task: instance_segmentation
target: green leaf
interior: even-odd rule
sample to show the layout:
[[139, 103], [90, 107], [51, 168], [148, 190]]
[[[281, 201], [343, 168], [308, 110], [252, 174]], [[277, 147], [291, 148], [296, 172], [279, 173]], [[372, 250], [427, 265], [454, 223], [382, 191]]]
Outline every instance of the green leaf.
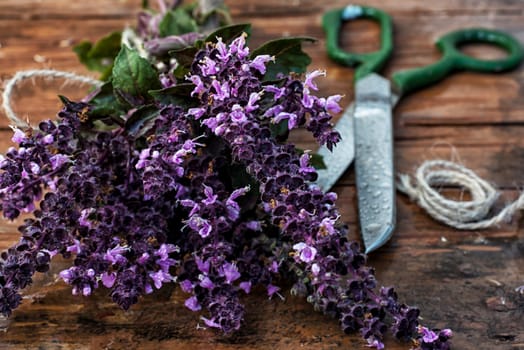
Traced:
[[188, 108], [195, 107], [199, 102], [195, 98], [191, 97], [191, 93], [194, 89], [194, 85], [190, 83], [183, 83], [171, 87], [162, 89], [154, 90], [150, 90], [149, 93], [154, 99], [155, 101], [165, 105], [176, 105], [182, 107], [186, 109]]
[[125, 113], [121, 107], [113, 92], [113, 86], [112, 81], [108, 81], [101, 87], [99, 91], [89, 102], [91, 106], [89, 113], [89, 117], [94, 120], [108, 117], [113, 115], [118, 116]]
[[318, 170], [321, 169], [326, 169], [327, 167], [323, 159], [323, 156], [319, 154], [311, 154], [310, 163], [314, 168]]
[[111, 73], [115, 57], [116, 57], [120, 50], [121, 42], [121, 32], [114, 32], [102, 38], [94, 44], [88, 41], [83, 41], [76, 45], [73, 49], [82, 64], [84, 64], [89, 70], [101, 72], [102, 74], [101, 80], [107, 80]]
[[250, 56], [253, 58], [259, 55], [267, 54], [275, 57], [275, 62], [270, 62], [267, 66], [267, 71], [264, 77], [264, 80], [272, 80], [276, 79], [278, 73], [289, 74], [290, 72], [301, 73], [305, 73], [307, 66], [311, 63], [311, 59], [302, 49], [302, 42], [315, 42], [315, 38], [305, 37], [292, 37], [286, 38], [278, 39], [267, 42], [252, 52]]
[[139, 56], [138, 52], [131, 49], [124, 45], [116, 58], [112, 72], [114, 92], [116, 97], [123, 103], [132, 106], [142, 105], [150, 99], [149, 90], [159, 89], [161, 85], [156, 71], [147, 60]]
[[210, 34], [206, 37], [205, 42], [216, 42], [217, 37], [220, 37], [224, 43], [229, 43], [239, 36], [243, 33], [250, 34], [251, 30], [251, 24], [247, 23], [242, 24], [237, 24], [225, 26], [219, 28]]
[[169, 55], [174, 58], [175, 58], [179, 66], [182, 66], [185, 70], [189, 70], [195, 58], [196, 53], [198, 52], [198, 48], [196, 47], [190, 46], [185, 48], [174, 50], [169, 51]]
[[152, 105], [146, 105], [139, 108], [127, 119], [125, 123], [124, 128], [129, 134], [135, 137], [140, 137], [144, 135], [154, 126], [154, 122], [155, 118], [159, 115], [160, 111], [156, 106]]
[[190, 14], [185, 9], [179, 8], [174, 10], [168, 11], [164, 16], [162, 20], [159, 25], [159, 35], [162, 37], [173, 35], [178, 35], [198, 31], [198, 26], [196, 22]]
[[234, 163], [227, 167], [229, 168], [225, 171], [229, 171], [232, 184], [232, 187], [235, 189], [242, 188], [248, 186], [250, 187], [250, 191], [245, 194], [245, 195], [238, 198], [237, 201], [241, 209], [241, 214], [245, 215], [244, 214], [256, 208], [257, 203], [260, 195], [259, 187], [260, 185], [253, 176], [247, 173], [245, 166]]
[[276, 124], [272, 123], [269, 125], [273, 136], [274, 136], [277, 141], [282, 142], [286, 141], [289, 135], [288, 119], [284, 119], [277, 123]]

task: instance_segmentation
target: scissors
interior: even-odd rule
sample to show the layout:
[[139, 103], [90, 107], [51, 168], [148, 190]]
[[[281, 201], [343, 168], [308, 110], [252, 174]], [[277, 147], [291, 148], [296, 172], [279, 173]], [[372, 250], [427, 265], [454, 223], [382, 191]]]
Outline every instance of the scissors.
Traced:
[[[327, 168], [318, 170], [317, 184], [325, 191], [330, 189], [355, 159], [356, 180], [360, 226], [366, 254], [377, 249], [388, 241], [394, 230], [396, 219], [395, 187], [393, 153], [392, 110], [402, 96], [437, 82], [454, 72], [463, 70], [496, 73], [516, 68], [523, 59], [523, 50], [521, 44], [509, 34], [491, 29], [476, 28], [464, 29], [448, 33], [437, 40], [436, 45], [443, 55], [440, 60], [428, 66], [397, 72], [392, 75], [391, 81], [377, 74], [393, 51], [392, 20], [388, 14], [376, 8], [354, 5], [350, 5], [344, 8], [327, 11], [323, 17], [323, 27], [326, 34], [326, 44], [329, 57], [340, 64], [355, 68], [355, 98], [353, 103], [347, 108], [335, 127], [343, 139], [331, 153], [325, 146], [319, 149], [318, 154], [322, 155]], [[353, 53], [342, 50], [339, 46], [339, 33], [344, 22], [358, 18], [369, 18], [379, 23], [381, 46], [379, 50], [369, 53]], [[482, 43], [497, 46], [505, 50], [507, 54], [506, 58], [491, 60], [476, 59], [461, 52], [458, 47], [465, 43]]]

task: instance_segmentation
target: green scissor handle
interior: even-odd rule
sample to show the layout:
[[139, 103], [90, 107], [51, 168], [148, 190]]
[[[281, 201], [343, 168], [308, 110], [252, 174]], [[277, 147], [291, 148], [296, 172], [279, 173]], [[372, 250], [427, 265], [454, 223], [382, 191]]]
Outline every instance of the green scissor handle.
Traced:
[[[386, 13], [375, 8], [355, 5], [350, 5], [342, 9], [337, 9], [326, 12], [323, 17], [322, 22], [323, 27], [326, 34], [326, 46], [329, 57], [335, 61], [341, 64], [353, 67], [358, 66], [355, 72], [355, 81], [363, 77], [372, 72], [378, 72], [391, 54], [393, 48], [392, 35], [392, 24], [390, 16]], [[339, 46], [339, 34], [343, 22], [349, 20], [358, 18], [368, 18], [378, 22], [381, 28], [381, 46], [379, 50], [371, 53], [352, 53], [342, 50]]]
[[[514, 37], [509, 34], [503, 32], [490, 29], [476, 28], [472, 28], [451, 32], [440, 38], [436, 43], [436, 45], [442, 53], [442, 58], [435, 63], [428, 66], [397, 72], [391, 77], [394, 84], [401, 94], [405, 94], [437, 82], [453, 72], [457, 70], [464, 70], [495, 73], [513, 69], [517, 67], [523, 59], [524, 53], [522, 46]], [[482, 43], [497, 46], [503, 49], [508, 53], [507, 57], [501, 59], [487, 60], [479, 59], [466, 55], [459, 50], [459, 46], [466, 43]]]

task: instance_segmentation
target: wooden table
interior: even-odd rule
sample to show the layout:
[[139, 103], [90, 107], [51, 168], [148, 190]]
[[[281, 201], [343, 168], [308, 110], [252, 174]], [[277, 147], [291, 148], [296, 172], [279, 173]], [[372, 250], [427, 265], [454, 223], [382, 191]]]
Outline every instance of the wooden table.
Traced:
[[[317, 313], [303, 300], [287, 295], [285, 301], [269, 300], [261, 293], [246, 297], [247, 315], [245, 327], [235, 336], [224, 337], [210, 330], [197, 330], [198, 315], [187, 311], [182, 304], [183, 296], [176, 291], [164, 291], [145, 298], [127, 313], [112, 305], [104, 289], [87, 299], [71, 296], [70, 289], [63, 282], [55, 283], [53, 273], [41, 277], [28, 292], [29, 297], [10, 319], [7, 332], [0, 334], [0, 349], [359, 349], [365, 346], [358, 336], [343, 335], [336, 321]], [[420, 306], [425, 323], [437, 327], [450, 327], [455, 331], [454, 349], [524, 349], [524, 297], [513, 290], [524, 283], [524, 222], [517, 217], [512, 222], [493, 230], [460, 232], [435, 222], [407, 198], [398, 195], [398, 226], [391, 242], [370, 257], [370, 263], [376, 267], [379, 281], [384, 285], [396, 285], [402, 301]], [[501, 189], [498, 209], [516, 197], [523, 184], [524, 164], [524, 99], [520, 94], [524, 86], [524, 67], [516, 71], [500, 75], [460, 73], [433, 87], [407, 97], [395, 110], [395, 158], [398, 171], [411, 173], [425, 159], [460, 157], [461, 162]], [[45, 0], [0, 0], [0, 77], [5, 80], [19, 70], [45, 67], [87, 73], [71, 51], [71, 46], [83, 39], [97, 39], [106, 33], [134, 23], [141, 0], [91, 0], [87, 1]], [[386, 76], [394, 70], [428, 64], [440, 57], [433, 45], [435, 39], [445, 32], [467, 26], [483, 26], [508, 31], [524, 41], [524, 3], [513, 0], [442, 0], [429, 2], [413, 0], [367, 0], [368, 5], [381, 7], [394, 17], [396, 50], [386, 69]], [[329, 74], [319, 82], [321, 94], [345, 93], [344, 105], [349, 104], [353, 97], [352, 71], [334, 64], [326, 56], [320, 22], [322, 11], [346, 5], [346, 1], [278, 0], [228, 0], [236, 22], [250, 21], [253, 25], [252, 46], [282, 35], [306, 35], [319, 38], [319, 43], [306, 47], [313, 60], [311, 68], [325, 68]], [[28, 84], [20, 87], [16, 100], [16, 111], [34, 121], [53, 117], [60, 107], [55, 95], [59, 93], [73, 98], [83, 96], [85, 89], [61, 83], [39, 82], [37, 87]], [[358, 239], [354, 177], [352, 167], [336, 186], [343, 220], [349, 223], [353, 238]], [[347, 25], [348, 34], [343, 37], [344, 45], [362, 51], [377, 49], [378, 27], [370, 21]], [[5, 249], [17, 240], [16, 223], [1, 222], [0, 248]], [[11, 133], [5, 118], [0, 119], [0, 150], [7, 150]], [[467, 51], [486, 57], [498, 57], [499, 51], [466, 47]], [[410, 345], [398, 343], [390, 337], [386, 342], [388, 349], [407, 349]], [[298, 133], [294, 138], [300, 145], [313, 147], [310, 142]], [[66, 263], [57, 261], [52, 272], [60, 271]], [[449, 194], [459, 196], [461, 191], [450, 189]]]

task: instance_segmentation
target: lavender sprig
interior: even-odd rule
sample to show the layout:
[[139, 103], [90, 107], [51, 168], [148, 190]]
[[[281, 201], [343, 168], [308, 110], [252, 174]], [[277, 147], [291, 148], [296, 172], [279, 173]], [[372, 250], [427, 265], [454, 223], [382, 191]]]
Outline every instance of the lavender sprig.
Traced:
[[[432, 330], [420, 324], [419, 309], [400, 303], [393, 288], [379, 286], [357, 242], [348, 241], [346, 227], [340, 220], [335, 193], [323, 193], [314, 182], [317, 176], [309, 154], [286, 142], [289, 131], [301, 127], [307, 129], [319, 143], [333, 148], [341, 138], [331, 125], [332, 114], [340, 111], [339, 96], [317, 97], [315, 79], [326, 74], [319, 70], [300, 75], [275, 71], [281, 57], [267, 53], [253, 54], [246, 44], [246, 34], [226, 38], [216, 37], [184, 50], [195, 53], [192, 62], [165, 59], [165, 51], [155, 51], [154, 46], [160, 42], [158, 28], [161, 17], [149, 16], [141, 34], [157, 69], [128, 47], [116, 58], [113, 74], [123, 71], [122, 64], [130, 75], [110, 82], [80, 103], [65, 100], [58, 121], [44, 121], [36, 132], [16, 130], [13, 139], [19, 148], [11, 148], [0, 161], [0, 203], [5, 218], [14, 219], [24, 212], [33, 214], [20, 228], [21, 240], [0, 257], [0, 312], [8, 316], [21, 302], [20, 291], [32, 282], [33, 273], [46, 271], [53, 256], [59, 254], [72, 260], [71, 266], [58, 275], [72, 287], [73, 294], [88, 296], [101, 286], [108, 288], [112, 298], [122, 309], [128, 309], [144, 295], [169, 283], [176, 283], [187, 295], [185, 306], [194, 312], [207, 311], [201, 318], [205, 325], [229, 333], [239, 330], [244, 321], [244, 309], [240, 298], [256, 285], [264, 286], [269, 297], [281, 296], [280, 279], [294, 280], [291, 292], [305, 297], [318, 310], [339, 320], [342, 330], [347, 333], [359, 332], [370, 347], [382, 349], [384, 335], [389, 329], [398, 339], [411, 341], [417, 349], [450, 349], [451, 330]], [[159, 81], [141, 82], [139, 71], [149, 77], [156, 75]], [[147, 94], [156, 85], [164, 88]], [[296, 45], [300, 41], [288, 41], [286, 45]]]

